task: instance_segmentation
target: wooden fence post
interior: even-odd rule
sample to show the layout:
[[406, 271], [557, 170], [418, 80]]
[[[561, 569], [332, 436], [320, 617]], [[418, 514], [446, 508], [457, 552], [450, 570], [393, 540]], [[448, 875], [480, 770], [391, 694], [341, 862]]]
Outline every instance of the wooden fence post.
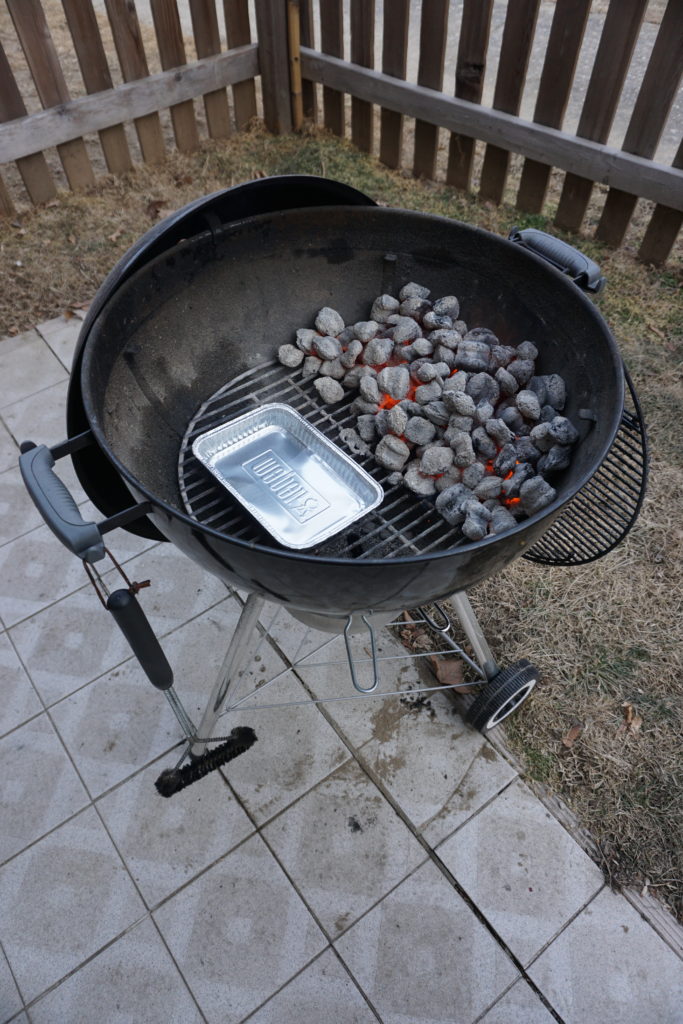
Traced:
[[[421, 14], [418, 84], [441, 92], [443, 87], [449, 6], [448, 0], [423, 0]], [[433, 179], [435, 175], [439, 131], [438, 126], [416, 119], [413, 170], [413, 176]]]
[[[480, 103], [483, 90], [486, 59], [494, 0], [465, 0], [463, 9], [456, 65], [456, 96], [473, 103]], [[448, 164], [446, 180], [448, 184], [460, 189], [469, 190], [471, 180], [475, 143], [475, 138], [454, 133], [450, 138]]]
[[[199, 59], [221, 53], [221, 45], [215, 0], [190, 0], [190, 11], [197, 55]], [[227, 138], [230, 133], [230, 121], [226, 89], [222, 88], [206, 94], [203, 99], [210, 138]]]
[[[249, 44], [252, 40], [248, 6], [247, 0], [224, 0], [224, 9], [228, 47], [233, 48]], [[236, 126], [238, 130], [244, 127], [257, 113], [255, 84], [253, 80], [236, 83], [233, 87], [233, 97]]]
[[[683, 221], [683, 212], [660, 204], [655, 207], [637, 256], [643, 261], [658, 264], [665, 261], [675, 242]], [[683, 143], [682, 141], [672, 163], [673, 167], [683, 169]]]
[[[404, 80], [406, 76], [408, 37], [410, 6], [409, 0], [393, 0], [390, 4], [385, 0], [383, 22], [382, 70], [385, 74]], [[380, 120], [381, 126], [379, 159], [390, 168], [399, 168], [401, 161], [404, 120], [403, 115], [396, 111], [383, 107]]]
[[[30, 199], [36, 205], [48, 201], [56, 195], [56, 189], [44, 156], [42, 152], [18, 159], [17, 166]], [[27, 111], [4, 50], [0, 44], [0, 122], [8, 121], [26, 116]], [[9, 207], [5, 206], [9, 213]]]
[[275, 134], [282, 134], [292, 131], [287, 21], [287, 0], [255, 0], [255, 5], [264, 116], [266, 127]]

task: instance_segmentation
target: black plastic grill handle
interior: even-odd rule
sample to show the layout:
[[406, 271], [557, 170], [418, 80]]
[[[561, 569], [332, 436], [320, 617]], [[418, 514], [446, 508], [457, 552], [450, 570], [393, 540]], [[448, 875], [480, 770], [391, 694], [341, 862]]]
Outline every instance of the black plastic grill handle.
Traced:
[[577, 249], [565, 242], [541, 230], [531, 228], [525, 229], [513, 228], [509, 235], [509, 239], [543, 258], [552, 265], [570, 276], [576, 285], [585, 290], [594, 293], [599, 293], [603, 288], [606, 280], [597, 264]]

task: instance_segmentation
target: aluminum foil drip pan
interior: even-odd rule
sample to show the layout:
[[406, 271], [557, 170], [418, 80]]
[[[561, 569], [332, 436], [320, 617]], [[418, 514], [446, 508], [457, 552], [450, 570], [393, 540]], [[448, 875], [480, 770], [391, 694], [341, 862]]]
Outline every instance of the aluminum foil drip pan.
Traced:
[[214, 428], [196, 438], [192, 445], [193, 454], [275, 539], [288, 548], [305, 549], [318, 544], [344, 529], [378, 506], [384, 498], [383, 489], [364, 469], [289, 406], [273, 402]]

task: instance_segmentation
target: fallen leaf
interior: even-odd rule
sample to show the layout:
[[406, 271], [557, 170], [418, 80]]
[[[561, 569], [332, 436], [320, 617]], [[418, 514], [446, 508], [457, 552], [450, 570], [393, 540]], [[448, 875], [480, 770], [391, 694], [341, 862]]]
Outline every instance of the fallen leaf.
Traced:
[[74, 235], [70, 234], [68, 237], [68, 241], [71, 245], [75, 245], [76, 243], [76, 239]]
[[623, 722], [620, 725], [616, 734], [636, 735], [641, 729], [643, 720], [641, 716], [636, 713], [633, 704], [627, 701], [622, 703]]
[[571, 749], [576, 741], [582, 733], [585, 726], [584, 722], [575, 721], [564, 736], [562, 738], [562, 745], [567, 749]]
[[439, 684], [444, 686], [453, 687], [457, 687], [459, 693], [473, 693], [479, 690], [479, 684], [472, 685], [463, 683], [463, 663], [457, 658], [445, 658], [435, 655], [430, 655], [429, 660], [433, 672]]
[[108, 237], [111, 242], [117, 241], [123, 232], [123, 228], [119, 227]]

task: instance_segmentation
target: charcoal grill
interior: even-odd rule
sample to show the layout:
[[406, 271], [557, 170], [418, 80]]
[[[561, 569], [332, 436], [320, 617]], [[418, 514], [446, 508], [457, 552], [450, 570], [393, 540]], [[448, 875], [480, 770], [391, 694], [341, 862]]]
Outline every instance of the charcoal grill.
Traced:
[[[81, 334], [68, 400], [69, 440], [51, 450], [28, 442], [21, 457], [22, 473], [33, 498], [53, 531], [93, 571], [105, 552], [102, 535], [118, 527], [169, 540], [223, 581], [250, 593], [201, 725], [196, 730], [174, 693], [172, 673], [130, 587], [103, 596], [153, 683], [167, 694], [187, 736], [193, 762], [168, 784], [172, 790], [246, 749], [254, 739], [243, 731], [209, 754], [206, 750], [230, 684], [242, 667], [264, 599], [273, 600], [310, 625], [344, 633], [354, 687], [362, 695], [377, 691], [377, 664], [369, 686], [358, 681], [349, 639], [356, 628], [367, 629], [373, 652], [378, 616], [390, 620], [399, 609], [415, 608], [450, 649], [462, 654], [440, 602], [450, 597], [476, 660], [468, 659], [487, 684], [470, 709], [470, 721], [483, 730], [496, 724], [529, 696], [538, 672], [527, 662], [500, 670], [466, 599], [466, 590], [521, 555], [546, 564], [573, 564], [599, 556], [624, 536], [637, 514], [646, 481], [645, 437], [633, 387], [628, 387], [635, 410], [624, 407], [625, 374], [617, 346], [599, 312], [562, 270], [598, 288], [598, 270], [567, 245], [520, 232], [521, 246], [465, 225], [408, 211], [376, 208], [370, 199], [335, 182], [297, 177], [262, 181], [200, 201], [142, 240], [117, 266], [96, 297]], [[428, 281], [436, 294], [460, 294], [468, 322], [488, 325], [505, 345], [529, 337], [539, 344], [541, 372], [559, 372], [571, 382], [567, 412], [582, 428], [573, 464], [558, 477], [554, 502], [504, 534], [467, 543], [436, 514], [432, 503], [391, 485], [375, 463], [364, 466], [386, 489], [383, 506], [318, 548], [300, 553], [280, 547], [216, 485], [192, 456], [192, 440], [211, 427], [268, 402], [288, 403], [336, 443], [350, 424], [349, 400], [323, 409], [311, 386], [273, 360], [278, 346], [325, 304], [340, 309], [348, 323], [363, 318], [372, 295], [396, 291], [408, 280]], [[86, 524], [53, 471], [54, 459], [70, 453], [84, 488], [106, 519]]]

